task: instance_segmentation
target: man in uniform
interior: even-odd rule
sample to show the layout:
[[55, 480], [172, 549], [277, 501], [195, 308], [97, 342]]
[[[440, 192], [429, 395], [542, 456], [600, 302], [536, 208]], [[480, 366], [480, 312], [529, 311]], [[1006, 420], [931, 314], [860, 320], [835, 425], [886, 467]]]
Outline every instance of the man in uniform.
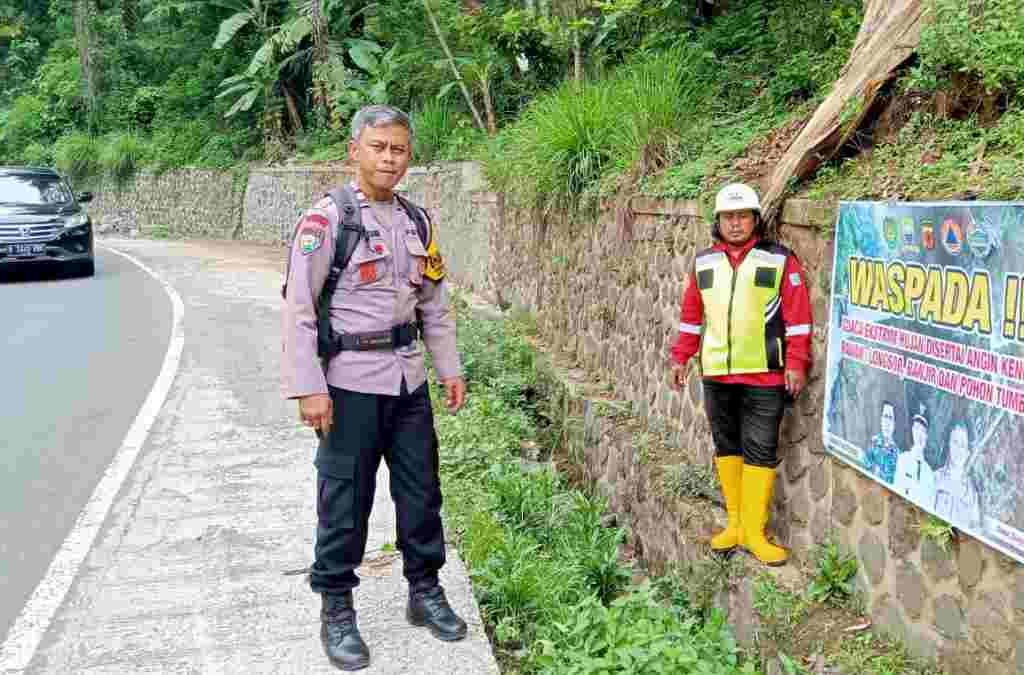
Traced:
[[884, 400], [881, 405], [881, 411], [880, 432], [873, 437], [864, 458], [864, 465], [866, 469], [887, 483], [892, 484], [895, 476], [897, 461], [901, 451], [894, 441], [895, 419], [895, 408], [892, 402]]
[[788, 397], [796, 397], [804, 388], [811, 357], [811, 308], [804, 270], [795, 255], [785, 247], [764, 239], [759, 198], [754, 190], [740, 183], [724, 187], [717, 195], [713, 233], [717, 243], [696, 255], [693, 268], [685, 278], [679, 337], [671, 349], [673, 386], [680, 389], [686, 382], [686, 362], [699, 353], [705, 405], [716, 450], [716, 463], [728, 514], [727, 528], [712, 539], [711, 549], [724, 553], [741, 546], [766, 565], [782, 565], [788, 558], [788, 551], [769, 542], [765, 535], [776, 472], [778, 433]]
[[[290, 252], [283, 316], [283, 389], [286, 397], [298, 401], [300, 419], [321, 437], [316, 458], [318, 527], [311, 576], [311, 590], [322, 595], [321, 639], [330, 662], [345, 671], [368, 667], [370, 654], [358, 631], [352, 591], [359, 582], [355, 572], [363, 559], [380, 458], [388, 461], [392, 497], [397, 509], [398, 543], [409, 588], [407, 620], [450, 642], [466, 635], [466, 624], [452, 611], [438, 582], [438, 571], [445, 562], [437, 442], [428, 390], [422, 339], [446, 391], [448, 409], [455, 413], [464, 403], [465, 387], [456, 346], [456, 324], [449, 305], [443, 267], [432, 232], [424, 242], [420, 226], [429, 220], [393, 191], [411, 162], [412, 130], [408, 116], [385, 105], [361, 109], [353, 120], [349, 154], [357, 174], [345, 193], [335, 191], [308, 210], [296, 226]], [[362, 225], [348, 264], [342, 269], [329, 304], [330, 327], [340, 351], [323, 359], [318, 346], [318, 300], [335, 260], [335, 250], [353, 219]], [[352, 202], [337, 203], [344, 193]]]

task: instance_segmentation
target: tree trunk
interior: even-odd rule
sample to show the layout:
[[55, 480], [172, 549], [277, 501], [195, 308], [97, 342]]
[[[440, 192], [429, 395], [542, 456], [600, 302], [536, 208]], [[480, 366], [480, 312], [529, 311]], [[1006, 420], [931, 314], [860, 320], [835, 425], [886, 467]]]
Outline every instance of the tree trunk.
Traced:
[[295, 132], [302, 132], [304, 129], [301, 116], [298, 107], [297, 102], [294, 95], [288, 86], [282, 82], [281, 88], [284, 95], [285, 101], [292, 127]]
[[482, 131], [486, 132], [487, 128], [484, 123], [468, 89], [463, 79], [434, 14], [431, 8], [428, 0], [423, 0], [423, 4], [435, 34], [439, 41], [446, 56], [451, 69], [467, 104], [471, 111], [478, 128]]
[[98, 76], [93, 59], [93, 55], [91, 43], [90, 14], [90, 5], [89, 0], [74, 0], [73, 9], [73, 15], [76, 43], [79, 57], [82, 83], [83, 96], [90, 119], [90, 127], [94, 123], [98, 113]]
[[323, 11], [322, 0], [313, 0], [310, 4], [310, 19], [312, 27], [312, 35], [313, 47], [312, 51], [313, 79], [313, 102], [324, 110], [325, 119], [330, 119], [331, 115], [330, 102], [327, 93], [327, 86], [322, 70], [329, 58], [329, 27], [327, 19]]
[[485, 112], [487, 120], [487, 130], [489, 135], [493, 136], [497, 134], [496, 118], [493, 106], [489, 77], [490, 68], [484, 70], [484, 75], [480, 80], [480, 84], [481, 92], [485, 108]]
[[895, 76], [895, 72], [917, 49], [920, 39], [925, 0], [865, 0], [864, 19], [849, 58], [831, 92], [779, 162], [763, 200], [763, 213], [770, 226], [775, 224], [787, 187], [794, 176], [800, 181], [812, 175], [821, 164], [832, 158], [857, 130], [870, 110], [882, 86]]

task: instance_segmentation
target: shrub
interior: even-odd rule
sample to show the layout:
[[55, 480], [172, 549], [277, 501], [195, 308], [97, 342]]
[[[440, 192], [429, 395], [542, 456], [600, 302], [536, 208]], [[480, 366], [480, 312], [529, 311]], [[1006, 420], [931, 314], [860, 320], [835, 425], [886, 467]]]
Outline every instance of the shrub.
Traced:
[[84, 133], [75, 132], [61, 137], [56, 143], [54, 149], [54, 159], [59, 170], [70, 178], [74, 182], [85, 180], [100, 175], [101, 167], [98, 157], [98, 143], [94, 138]]
[[114, 135], [103, 145], [99, 161], [104, 171], [119, 185], [126, 183], [132, 179], [143, 161], [144, 145], [137, 137], [129, 133], [120, 133]]
[[206, 144], [214, 134], [208, 125], [200, 121], [183, 121], [176, 124], [159, 127], [154, 133], [150, 141], [152, 164], [158, 171], [173, 167], [181, 167], [194, 165], [202, 153]]
[[532, 652], [530, 665], [540, 672], [562, 675], [593, 673], [655, 673], [725, 675], [755, 672], [752, 665], [740, 667], [739, 650], [720, 612], [716, 612], [705, 623], [693, 618], [681, 618], [678, 613], [656, 601], [649, 587], [642, 587], [606, 606], [592, 597], [563, 610], [560, 622], [556, 623]]
[[944, 80], [954, 73], [960, 72], [974, 74], [989, 91], [1015, 92], [1024, 84], [1024, 14], [1021, 10], [1019, 0], [987, 0], [983, 3], [960, 0], [929, 0], [932, 19], [923, 30], [919, 50], [921, 66], [918, 72], [918, 83], [932, 87], [941, 86]]
[[817, 573], [808, 590], [808, 596], [813, 601], [841, 606], [853, 597], [853, 582], [857, 567], [857, 561], [855, 557], [842, 552], [837, 543], [831, 542], [822, 546], [816, 554]]
[[43, 141], [44, 133], [44, 120], [46, 113], [46, 102], [41, 98], [34, 95], [22, 95], [15, 100], [11, 108], [7, 113], [6, 120], [0, 128], [0, 146], [13, 156], [20, 154], [24, 148], [34, 143], [39, 143]]
[[38, 143], [32, 143], [23, 150], [21, 154], [23, 164], [30, 166], [48, 167], [53, 164], [53, 147], [49, 145], [45, 145]]

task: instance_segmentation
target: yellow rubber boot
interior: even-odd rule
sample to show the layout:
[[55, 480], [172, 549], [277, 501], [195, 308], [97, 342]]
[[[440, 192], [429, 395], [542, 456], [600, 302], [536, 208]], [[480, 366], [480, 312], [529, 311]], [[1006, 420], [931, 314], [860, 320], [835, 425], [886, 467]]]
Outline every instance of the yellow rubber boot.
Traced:
[[726, 529], [714, 536], [711, 540], [711, 547], [714, 552], [728, 552], [742, 544], [741, 509], [741, 501], [743, 470], [744, 465], [742, 456], [723, 456], [715, 459], [716, 466], [728, 515], [728, 520]]
[[772, 566], [783, 565], [788, 559], [788, 551], [769, 542], [765, 535], [773, 492], [776, 470], [772, 468], [744, 465], [742, 481], [742, 501], [741, 516], [743, 528], [743, 547], [763, 563]]

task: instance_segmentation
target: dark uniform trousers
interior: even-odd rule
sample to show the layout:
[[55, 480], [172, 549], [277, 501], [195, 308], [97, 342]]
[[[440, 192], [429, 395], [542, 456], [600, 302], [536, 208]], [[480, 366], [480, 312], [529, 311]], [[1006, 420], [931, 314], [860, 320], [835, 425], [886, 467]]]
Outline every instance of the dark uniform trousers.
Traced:
[[403, 380], [400, 396], [367, 394], [329, 387], [334, 409], [333, 425], [329, 434], [321, 440], [316, 459], [318, 474], [318, 521], [315, 558], [310, 577], [312, 591], [319, 593], [341, 593], [358, 586], [359, 580], [355, 571], [362, 562], [368, 534], [368, 523], [374, 499], [377, 472], [382, 455], [389, 465], [391, 494], [397, 510], [398, 547], [403, 557], [403, 573], [413, 589], [437, 584], [437, 573], [446, 560], [441, 515], [442, 500], [438, 471], [438, 446], [427, 383], [409, 393]]
[[711, 429], [717, 456], [742, 456], [745, 464], [774, 469], [779, 463], [777, 454], [779, 427], [784, 414], [787, 401], [787, 394], [784, 386], [761, 387], [742, 384], [723, 383], [705, 378], [703, 382], [705, 407]]

